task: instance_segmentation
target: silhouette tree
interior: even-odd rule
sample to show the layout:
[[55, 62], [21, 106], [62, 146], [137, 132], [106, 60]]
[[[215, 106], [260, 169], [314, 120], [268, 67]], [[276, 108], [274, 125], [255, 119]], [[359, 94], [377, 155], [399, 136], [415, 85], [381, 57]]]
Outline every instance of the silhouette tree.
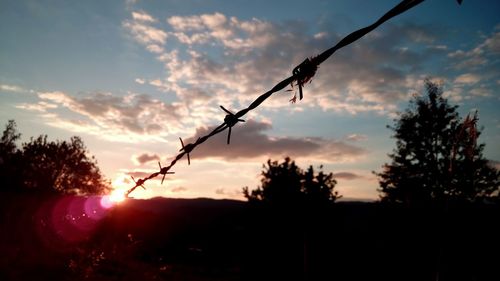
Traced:
[[17, 131], [16, 124], [14, 120], [9, 120], [2, 134], [0, 141], [0, 177], [2, 180], [1, 190], [10, 190], [16, 187], [19, 187], [22, 181], [20, 171], [20, 163], [21, 153], [18, 151], [16, 141], [18, 141], [21, 136]]
[[396, 140], [396, 148], [389, 156], [393, 161], [389, 164], [384, 164], [382, 173], [375, 173], [379, 178], [381, 196], [383, 201], [398, 202], [413, 205], [427, 204], [433, 201], [451, 200], [468, 201], [476, 201], [491, 197], [498, 197], [500, 185], [500, 172], [494, 168], [488, 165], [488, 161], [482, 155], [484, 144], [477, 144], [476, 140], [480, 133], [476, 128], [477, 116], [468, 116], [462, 123], [457, 112], [458, 106], [451, 106], [442, 95], [442, 89], [427, 79], [426, 84], [427, 96], [423, 97], [416, 96], [410, 103], [410, 107], [396, 120], [393, 127], [387, 126], [395, 132], [393, 136]]
[[0, 163], [2, 179], [8, 180], [8, 189], [83, 195], [107, 193], [110, 189], [109, 183], [105, 180], [98, 167], [94, 157], [88, 157], [86, 148], [81, 138], [75, 136], [68, 141], [48, 141], [46, 135], [35, 138], [31, 138], [29, 142], [22, 144], [22, 149], [18, 149], [15, 142], [21, 137], [17, 131], [15, 122], [12, 120], [7, 123], [0, 142]]
[[250, 191], [247, 186], [243, 190], [244, 196], [251, 202], [262, 202], [277, 206], [290, 206], [300, 204], [316, 205], [332, 203], [337, 199], [341, 197], [334, 189], [337, 182], [333, 177], [332, 173], [326, 174], [321, 171], [316, 174], [312, 166], [305, 171], [301, 170], [288, 156], [281, 164], [276, 161], [267, 160], [267, 166], [263, 165], [264, 170], [262, 172], [261, 185], [257, 189]]
[[110, 190], [109, 185], [101, 174], [94, 156], [88, 158], [87, 151], [81, 138], [75, 136], [71, 138], [69, 142], [65, 141], [48, 142], [46, 134], [35, 139], [32, 138], [30, 142], [23, 144], [23, 159], [25, 162], [24, 179], [24, 183], [27, 188], [55, 191], [59, 193], [85, 195], [92, 194], [103, 194]]

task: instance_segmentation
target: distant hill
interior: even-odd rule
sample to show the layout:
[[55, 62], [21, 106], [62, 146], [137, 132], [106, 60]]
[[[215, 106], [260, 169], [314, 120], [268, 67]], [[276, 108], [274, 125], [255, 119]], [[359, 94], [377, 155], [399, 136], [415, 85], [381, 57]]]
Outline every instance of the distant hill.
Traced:
[[150, 211], [156, 213], [161, 213], [178, 209], [221, 208], [229, 209], [234, 208], [241, 208], [247, 204], [243, 201], [224, 199], [198, 198], [192, 199], [167, 198], [163, 197], [156, 197], [151, 199], [128, 199], [120, 204], [117, 208], [134, 208], [145, 211]]

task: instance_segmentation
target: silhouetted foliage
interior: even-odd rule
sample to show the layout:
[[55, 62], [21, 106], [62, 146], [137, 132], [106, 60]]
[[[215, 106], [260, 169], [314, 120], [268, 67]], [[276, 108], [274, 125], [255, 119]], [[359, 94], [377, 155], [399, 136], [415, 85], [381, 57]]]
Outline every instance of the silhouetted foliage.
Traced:
[[393, 137], [396, 138], [396, 149], [389, 156], [393, 162], [389, 164], [385, 164], [383, 172], [376, 174], [379, 178], [382, 201], [400, 202], [410, 205], [416, 205], [427, 204], [433, 201], [451, 200], [456, 201], [478, 201], [493, 197], [498, 197], [500, 185], [500, 172], [494, 168], [488, 165], [488, 161], [483, 156], [484, 144], [477, 144], [476, 140], [480, 133], [476, 128], [477, 115], [467, 117], [462, 123], [457, 112], [457, 106], [451, 106], [442, 95], [442, 88], [428, 80], [426, 83], [427, 97], [416, 96], [410, 103], [410, 107], [396, 120], [393, 127], [387, 126], [395, 132]]
[[257, 189], [250, 191], [247, 186], [243, 189], [244, 195], [250, 202], [263, 202], [278, 206], [294, 205], [299, 204], [324, 204], [331, 203], [341, 197], [334, 189], [337, 182], [333, 177], [332, 173], [326, 174], [321, 171], [316, 174], [312, 166], [305, 171], [299, 168], [288, 156], [281, 164], [276, 161], [267, 160], [267, 166], [263, 165], [261, 184]]
[[20, 152], [17, 148], [16, 141], [18, 141], [21, 136], [17, 131], [16, 124], [14, 120], [9, 120], [2, 134], [0, 141], [0, 177], [2, 180], [2, 186], [0, 190], [11, 189], [20, 185], [22, 181], [21, 175], [19, 171], [19, 168], [21, 164], [21, 158], [22, 154]]
[[35, 138], [31, 138], [29, 142], [22, 144], [22, 149], [17, 149], [16, 141], [21, 137], [17, 131], [15, 122], [11, 120], [7, 124], [2, 136], [0, 144], [0, 159], [1, 175], [3, 179], [7, 179], [8, 184], [3, 184], [2, 188], [9, 190], [24, 190], [84, 195], [105, 193], [110, 190], [109, 183], [105, 180], [98, 167], [94, 157], [88, 157], [86, 148], [81, 138], [75, 136], [68, 141], [48, 141], [46, 135]]

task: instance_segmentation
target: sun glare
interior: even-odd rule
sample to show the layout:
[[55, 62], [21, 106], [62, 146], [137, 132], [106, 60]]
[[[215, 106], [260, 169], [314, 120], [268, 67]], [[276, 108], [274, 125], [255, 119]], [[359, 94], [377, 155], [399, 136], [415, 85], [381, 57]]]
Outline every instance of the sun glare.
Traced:
[[126, 190], [116, 189], [112, 191], [112, 192], [109, 196], [109, 200], [114, 203], [118, 203], [124, 201], [126, 197], [125, 194]]
[[126, 194], [126, 190], [120, 189], [114, 189], [110, 194], [106, 195], [101, 198], [101, 206], [107, 209], [108, 209], [118, 204], [126, 199], [125, 192]]

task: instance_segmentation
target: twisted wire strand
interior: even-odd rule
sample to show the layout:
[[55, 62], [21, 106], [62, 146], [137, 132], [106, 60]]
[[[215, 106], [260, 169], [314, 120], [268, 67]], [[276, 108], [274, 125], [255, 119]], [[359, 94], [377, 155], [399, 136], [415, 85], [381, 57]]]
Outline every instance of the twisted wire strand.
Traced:
[[[302, 100], [302, 86], [314, 76], [319, 65], [329, 58], [338, 50], [358, 40], [388, 20], [410, 9], [423, 2], [425, 0], [404, 0], [386, 13], [374, 23], [370, 25], [355, 31], [346, 36], [331, 48], [316, 56], [305, 60], [294, 69], [291, 76], [278, 83], [271, 89], [258, 97], [246, 108], [242, 109], [234, 114], [229, 115], [231, 118], [225, 118], [225, 121], [206, 135], [198, 138], [194, 143], [186, 144], [171, 162], [168, 166], [162, 167], [160, 165], [160, 170], [151, 174], [147, 177], [136, 180], [134, 179], [135, 185], [126, 191], [125, 196], [127, 197], [138, 187], [143, 187], [145, 182], [161, 175], [171, 174], [170, 169], [187, 154], [206, 141], [210, 138], [218, 134], [235, 125], [236, 124], [226, 121], [234, 118], [239, 119], [260, 105], [273, 94], [283, 89], [289, 85], [294, 86], [298, 86], [300, 91], [300, 97]], [[182, 149], [189, 146], [188, 151]], [[295, 102], [295, 97], [290, 101]], [[228, 137], [228, 143], [230, 136], [230, 131]], [[460, 4], [462, 1], [457, 0]]]

